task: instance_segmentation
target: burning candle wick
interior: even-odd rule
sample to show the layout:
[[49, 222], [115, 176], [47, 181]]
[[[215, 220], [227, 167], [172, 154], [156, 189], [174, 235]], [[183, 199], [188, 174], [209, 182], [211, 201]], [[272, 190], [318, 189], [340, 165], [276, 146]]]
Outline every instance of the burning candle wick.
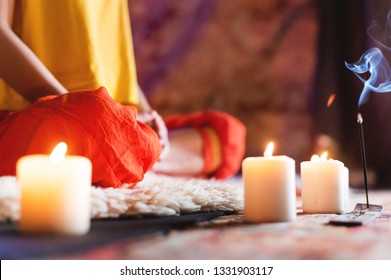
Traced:
[[367, 206], [369, 209], [369, 203], [368, 188], [367, 169], [366, 157], [365, 148], [364, 136], [363, 125], [363, 119], [361, 113], [358, 113], [357, 116], [357, 123], [359, 124], [360, 132], [360, 146], [361, 150], [362, 162], [364, 177], [364, 183], [366, 195], [366, 200]]

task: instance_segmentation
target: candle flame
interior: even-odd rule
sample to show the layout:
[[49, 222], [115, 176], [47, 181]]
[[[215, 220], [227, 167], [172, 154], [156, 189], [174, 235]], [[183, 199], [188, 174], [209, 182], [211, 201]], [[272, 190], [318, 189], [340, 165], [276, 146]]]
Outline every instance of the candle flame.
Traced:
[[330, 107], [334, 101], [336, 96], [336, 94], [334, 93], [332, 93], [329, 98], [327, 102], [327, 107]]
[[51, 161], [57, 163], [61, 162], [64, 158], [67, 150], [67, 146], [66, 143], [62, 142], [61, 142], [56, 145], [56, 146], [53, 150], [49, 158], [50, 158]]
[[269, 142], [269, 144], [268, 144], [266, 149], [265, 150], [264, 155], [265, 157], [269, 157], [273, 155], [274, 145], [274, 143], [273, 142]]
[[327, 161], [328, 153], [326, 150], [325, 152], [323, 152], [321, 156], [320, 156], [316, 154], [312, 155], [311, 160], [312, 161]]
[[327, 160], [328, 153], [326, 150], [325, 153], [324, 151], [320, 157], [321, 160]]
[[311, 161], [319, 161], [320, 159], [318, 155], [317, 154], [314, 154], [313, 156], [312, 154]]

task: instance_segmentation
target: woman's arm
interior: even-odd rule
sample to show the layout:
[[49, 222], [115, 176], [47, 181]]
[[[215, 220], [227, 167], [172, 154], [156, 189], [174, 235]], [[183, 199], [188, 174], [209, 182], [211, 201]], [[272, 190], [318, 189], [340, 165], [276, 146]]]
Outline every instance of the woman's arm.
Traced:
[[55, 77], [50, 72], [34, 53], [28, 48], [12, 30], [12, 20], [14, 4], [14, 0], [0, 0], [0, 78], [2, 79], [15, 90], [25, 97], [28, 101], [33, 102], [39, 98], [51, 94], [60, 94], [68, 92]]

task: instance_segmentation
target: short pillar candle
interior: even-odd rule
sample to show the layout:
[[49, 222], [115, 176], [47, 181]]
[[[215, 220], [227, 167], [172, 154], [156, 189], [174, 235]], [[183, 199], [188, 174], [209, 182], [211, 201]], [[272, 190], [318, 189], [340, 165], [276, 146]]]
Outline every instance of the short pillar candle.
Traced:
[[52, 233], [73, 234], [78, 235], [88, 232], [90, 225], [90, 209], [91, 205], [90, 194], [92, 167], [90, 160], [81, 156], [65, 156], [66, 148], [65, 143], [60, 143], [53, 152], [51, 156], [47, 155], [28, 155], [23, 157], [18, 160], [16, 169], [17, 173], [17, 178], [21, 191], [21, 214], [19, 223], [19, 227], [22, 232], [37, 233]]
[[302, 205], [303, 212], [308, 213], [333, 213], [340, 214], [346, 212], [348, 206], [349, 180], [349, 172], [347, 167], [340, 161], [331, 159], [327, 159], [327, 153], [323, 153], [321, 157], [316, 155], [312, 156], [311, 161], [305, 161], [301, 163], [301, 171]]
[[281, 222], [292, 221], [296, 219], [296, 202], [295, 169], [295, 160], [286, 156], [272, 156], [274, 143], [270, 142], [265, 152], [264, 157], [249, 157], [243, 160], [242, 164], [244, 188], [244, 216], [246, 221], [255, 223], [268, 222]]

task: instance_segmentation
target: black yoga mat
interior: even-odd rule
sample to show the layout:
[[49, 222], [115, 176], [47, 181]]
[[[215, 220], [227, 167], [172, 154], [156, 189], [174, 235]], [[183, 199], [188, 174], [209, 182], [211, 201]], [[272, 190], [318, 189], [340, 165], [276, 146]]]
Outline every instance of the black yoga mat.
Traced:
[[67, 253], [78, 252], [111, 242], [123, 239], [129, 239], [146, 235], [159, 233], [164, 234], [173, 229], [178, 229], [185, 228], [200, 222], [208, 220], [227, 214], [224, 211], [214, 212], [190, 214], [177, 216], [111, 219], [93, 220], [91, 224], [91, 228], [88, 234], [81, 236], [40, 235], [31, 235], [18, 232], [17, 224], [4, 224], [0, 225], [0, 259], [43, 259], [50, 258], [51, 255], [59, 255]]

